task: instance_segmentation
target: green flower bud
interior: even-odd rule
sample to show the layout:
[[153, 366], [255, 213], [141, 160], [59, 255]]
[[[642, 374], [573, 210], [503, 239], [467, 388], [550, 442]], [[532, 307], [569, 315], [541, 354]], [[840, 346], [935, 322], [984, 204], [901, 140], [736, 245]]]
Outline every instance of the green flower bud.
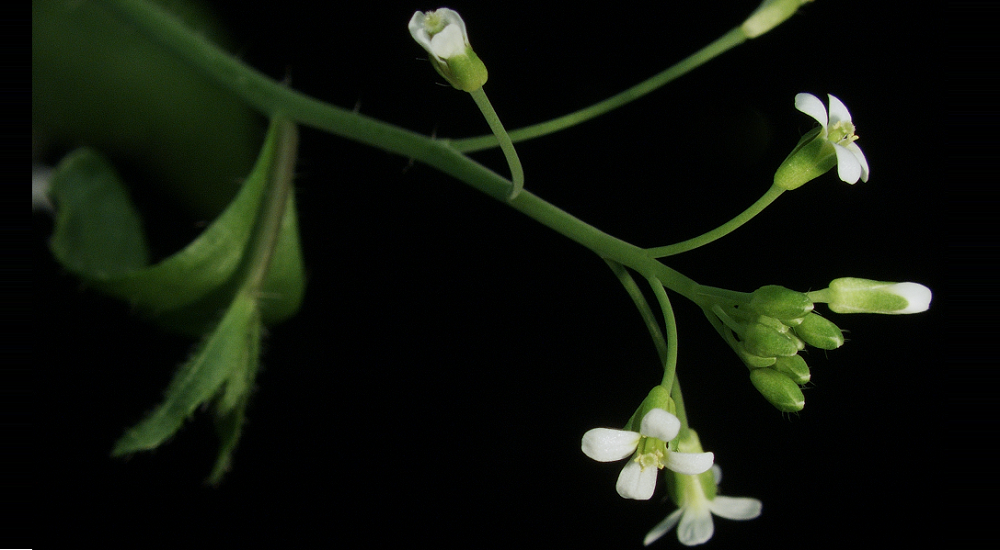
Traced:
[[760, 316], [757, 322], [751, 323], [747, 326], [743, 340], [746, 349], [750, 354], [762, 357], [791, 356], [797, 354], [799, 350], [797, 339], [787, 334], [788, 328], [775, 319], [764, 316]]
[[766, 285], [751, 293], [750, 306], [760, 314], [783, 320], [800, 318], [811, 312], [814, 306], [812, 300], [804, 293], [794, 291], [778, 285]]
[[409, 30], [412, 36], [431, 56], [430, 60], [436, 71], [454, 87], [467, 92], [471, 92], [481, 88], [488, 78], [487, 69], [471, 47], [464, 22], [458, 13], [450, 9], [443, 8], [430, 12], [415, 12], [409, 23]]
[[821, 349], [828, 350], [839, 348], [845, 341], [842, 332], [834, 323], [814, 312], [803, 318], [803, 322], [793, 329], [796, 335], [810, 345]]
[[794, 382], [799, 385], [803, 385], [809, 382], [811, 377], [810, 370], [804, 359], [799, 355], [788, 357], [781, 357], [777, 358], [772, 369], [788, 377]]
[[761, 395], [770, 403], [782, 412], [798, 412], [804, 408], [804, 397], [798, 385], [789, 377], [770, 368], [750, 370], [751, 382]]
[[840, 278], [831, 282], [828, 289], [811, 293], [820, 301], [828, 301], [829, 309], [837, 313], [867, 313], [900, 314], [919, 313], [927, 310], [932, 297], [930, 289], [920, 284], [907, 282], [903, 283], [883, 282], [858, 278]]
[[763, 368], [771, 366], [775, 363], [775, 357], [763, 357], [752, 354], [746, 350], [744, 343], [741, 342], [736, 345], [735, 351], [748, 368]]
[[782, 23], [794, 14], [799, 6], [811, 0], [764, 0], [761, 4], [748, 18], [742, 25], [742, 29], [747, 38], [754, 38], [767, 32]]

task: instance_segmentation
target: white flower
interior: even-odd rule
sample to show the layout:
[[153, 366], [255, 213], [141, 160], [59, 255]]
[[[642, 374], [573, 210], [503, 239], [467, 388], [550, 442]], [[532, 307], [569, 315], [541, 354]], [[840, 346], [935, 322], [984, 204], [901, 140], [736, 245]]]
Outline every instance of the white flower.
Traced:
[[442, 8], [431, 12], [415, 12], [410, 21], [408, 27], [413, 38], [429, 53], [435, 57], [437, 61], [443, 63], [452, 57], [465, 54], [466, 48], [470, 47], [465, 23], [456, 11], [446, 8]]
[[486, 82], [488, 75], [486, 68], [472, 49], [464, 21], [456, 11], [446, 8], [441, 8], [435, 11], [423, 12], [418, 11], [414, 13], [408, 25], [409, 30], [413, 39], [432, 56], [431, 62], [435, 69], [455, 88], [469, 92], [479, 89]]
[[582, 440], [582, 450], [588, 457], [601, 462], [617, 461], [634, 454], [634, 458], [626, 464], [618, 478], [616, 489], [623, 498], [648, 500], [654, 492], [658, 470], [662, 468], [685, 474], [697, 474], [707, 471], [713, 463], [714, 455], [710, 452], [686, 453], [667, 450], [666, 444], [678, 435], [681, 425], [677, 417], [663, 409], [653, 408], [642, 418], [639, 432], [602, 428], [592, 429], [585, 433]]
[[860, 180], [867, 182], [869, 177], [869, 168], [865, 156], [854, 141], [858, 139], [854, 132], [855, 128], [848, 110], [844, 104], [833, 95], [829, 95], [829, 116], [822, 102], [816, 96], [806, 93], [800, 93], [795, 96], [795, 105], [797, 109], [818, 121], [821, 127], [819, 138], [826, 138], [834, 147], [837, 159], [838, 172], [841, 179], [848, 183], [853, 184]]
[[735, 520], [749, 520], [760, 516], [763, 504], [757, 499], [745, 497], [707, 496], [704, 483], [711, 483], [710, 490], [721, 480], [721, 471], [717, 466], [713, 466], [710, 479], [701, 479], [702, 476], [676, 476], [679, 487], [681, 503], [678, 508], [652, 529], [645, 537], [644, 544], [648, 546], [678, 525], [678, 539], [683, 545], [690, 546], [706, 543], [713, 536], [714, 532], [713, 514], [725, 518]]

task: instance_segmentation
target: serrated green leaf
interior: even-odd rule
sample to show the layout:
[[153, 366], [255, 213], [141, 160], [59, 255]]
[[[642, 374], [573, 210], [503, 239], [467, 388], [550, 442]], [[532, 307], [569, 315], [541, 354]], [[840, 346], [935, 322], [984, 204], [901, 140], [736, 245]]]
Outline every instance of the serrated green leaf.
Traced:
[[[176, 373], [167, 390], [163, 402], [136, 426], [128, 430], [116, 443], [112, 453], [116, 456], [157, 447], [175, 433], [183, 423], [199, 406], [213, 398], [227, 381], [246, 378], [247, 373], [255, 372], [258, 354], [261, 318], [255, 300], [251, 297], [241, 293], [234, 300], [214, 331], [204, 340], [195, 353]], [[248, 387], [244, 386], [241, 391], [245, 394]]]

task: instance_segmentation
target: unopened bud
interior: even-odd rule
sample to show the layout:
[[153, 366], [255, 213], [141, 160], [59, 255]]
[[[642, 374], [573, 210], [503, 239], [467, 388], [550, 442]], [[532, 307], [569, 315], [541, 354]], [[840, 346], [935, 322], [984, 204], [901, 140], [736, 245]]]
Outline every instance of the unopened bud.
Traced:
[[750, 370], [751, 382], [766, 400], [782, 412], [798, 412], [804, 408], [804, 397], [798, 385], [790, 378], [770, 368]]

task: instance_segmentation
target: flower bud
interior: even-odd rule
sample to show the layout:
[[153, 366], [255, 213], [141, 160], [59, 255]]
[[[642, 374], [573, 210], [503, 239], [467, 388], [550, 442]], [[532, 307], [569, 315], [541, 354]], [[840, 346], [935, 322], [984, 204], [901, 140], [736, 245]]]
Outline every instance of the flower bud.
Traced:
[[798, 385], [790, 378], [770, 368], [750, 370], [751, 382], [766, 400], [782, 412], [798, 412], [804, 408], [804, 397]]
[[802, 322], [793, 329], [796, 335], [810, 345], [821, 349], [828, 350], [839, 348], [845, 341], [841, 330], [834, 323], [815, 313], [811, 313], [803, 318]]
[[773, 369], [782, 374], [790, 378], [792, 381], [801, 386], [809, 382], [811, 376], [809, 368], [804, 359], [799, 355], [788, 357], [780, 357], [776, 359]]
[[928, 310], [932, 296], [931, 290], [923, 285], [909, 282], [901, 283], [885, 282], [856, 278], [840, 278], [831, 282], [829, 288], [815, 293], [824, 301], [828, 302], [830, 310], [839, 313], [867, 313], [900, 314], [918, 313]]
[[814, 306], [812, 300], [804, 293], [794, 291], [778, 285], [766, 285], [751, 293], [750, 305], [757, 313], [782, 320], [788, 320], [800, 318], [811, 312]]
[[782, 23], [794, 14], [799, 6], [811, 0], [764, 0], [761, 4], [748, 18], [742, 25], [742, 29], [747, 38], [754, 38], [767, 32]]
[[[775, 319], [761, 316], [757, 322], [750, 323], [747, 327], [744, 336], [743, 343], [750, 354], [762, 357], [791, 356], [797, 354], [799, 350], [797, 340], [785, 332], [787, 328]], [[779, 326], [768, 326], [776, 322]]]
[[741, 358], [748, 368], [762, 368], [772, 366], [775, 362], [775, 356], [763, 357], [752, 354], [746, 350], [745, 343], [739, 342], [734, 348], [739, 357]]
[[408, 25], [411, 35], [431, 56], [430, 61], [439, 74], [455, 88], [468, 92], [474, 91], [482, 87], [488, 76], [487, 70], [470, 45], [464, 22], [458, 13], [448, 8], [442, 8], [431, 12], [415, 12]]

